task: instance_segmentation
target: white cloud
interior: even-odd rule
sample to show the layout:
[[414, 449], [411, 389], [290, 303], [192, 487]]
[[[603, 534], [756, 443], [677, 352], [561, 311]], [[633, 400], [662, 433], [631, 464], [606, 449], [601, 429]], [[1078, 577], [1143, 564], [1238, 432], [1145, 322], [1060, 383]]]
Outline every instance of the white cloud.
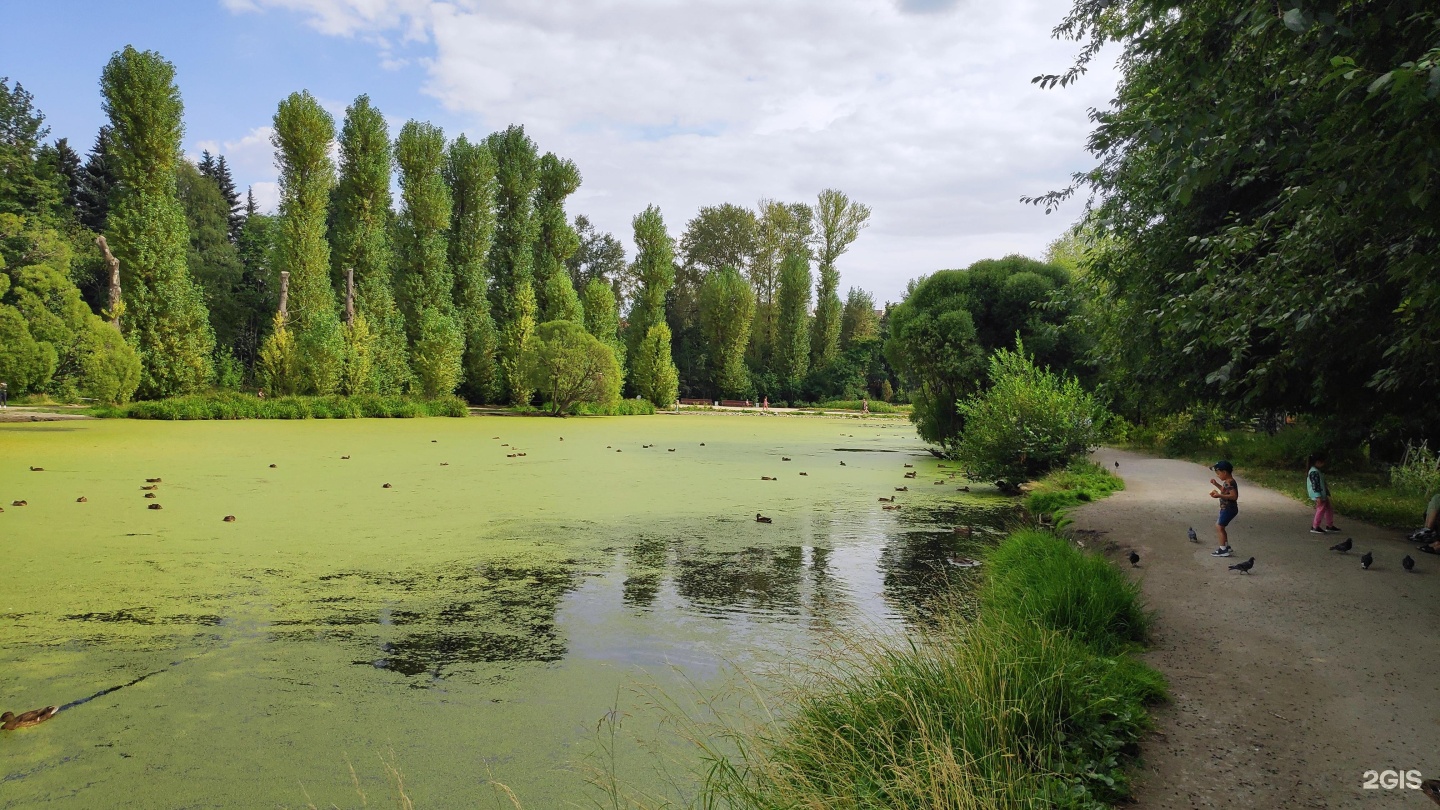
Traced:
[[1068, 66], [1075, 44], [1050, 40], [1049, 29], [1069, 10], [1067, 0], [1014, 0], [1004, 3], [937, 0], [689, 0], [685, 2], [532, 0], [223, 0], [234, 11], [293, 11], [320, 32], [375, 42], [378, 62], [391, 66], [402, 59], [391, 37], [427, 53], [411, 61], [427, 71], [423, 89], [473, 135], [521, 122], [542, 147], [575, 159], [586, 179], [570, 208], [588, 213], [601, 226], [628, 237], [630, 217], [649, 203], [659, 203], [676, 235], [699, 206], [724, 202], [752, 203], [762, 197], [811, 200], [824, 187], [838, 187], [874, 209], [873, 224], [842, 262], [843, 283], [870, 287], [882, 299], [899, 297], [909, 277], [1007, 252], [1040, 253], [1080, 207], [1049, 218], [1017, 199], [1064, 184], [1072, 171], [1086, 167], [1087, 108], [1104, 104], [1113, 91], [1114, 71], [1100, 68], [1070, 90], [1040, 91], [1030, 77]]

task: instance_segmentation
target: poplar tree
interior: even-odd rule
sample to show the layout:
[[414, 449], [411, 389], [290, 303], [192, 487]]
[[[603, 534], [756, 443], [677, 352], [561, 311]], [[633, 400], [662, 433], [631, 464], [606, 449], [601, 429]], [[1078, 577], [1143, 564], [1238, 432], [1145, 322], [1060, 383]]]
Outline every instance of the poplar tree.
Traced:
[[791, 250], [781, 263], [778, 280], [777, 303], [777, 341], [775, 347], [773, 371], [781, 388], [789, 399], [796, 398], [807, 371], [809, 355], [808, 327], [811, 281], [809, 257], [803, 250]]
[[411, 364], [423, 393], [428, 397], [452, 394], [461, 381], [464, 337], [454, 315], [454, 277], [448, 261], [448, 233], [452, 212], [452, 201], [442, 173], [445, 161], [445, 139], [440, 127], [411, 120], [403, 126], [395, 143], [395, 162], [400, 174], [402, 208], [398, 222], [398, 288], [410, 343]]
[[[332, 241], [332, 280], [343, 289], [347, 270], [354, 270], [357, 319], [363, 318], [368, 336], [369, 378], [353, 393], [368, 390], [389, 394], [403, 392], [412, 382], [404, 320], [396, 303], [393, 281], [393, 255], [389, 225], [392, 198], [390, 185], [392, 153], [386, 120], [365, 94], [360, 96], [348, 107], [339, 138], [340, 175], [334, 198]], [[360, 345], [352, 338], [351, 346]]]
[[489, 260], [492, 281], [492, 307], [499, 336], [499, 363], [502, 395], [514, 405], [528, 405], [534, 393], [520, 367], [521, 355], [537, 324], [537, 305], [534, 284], [534, 252], [539, 230], [534, 213], [534, 199], [538, 183], [538, 157], [535, 145], [519, 125], [487, 136], [486, 144], [496, 161], [496, 233]]
[[623, 372], [625, 357], [625, 348], [619, 337], [619, 319], [617, 302], [613, 287], [603, 277], [592, 277], [585, 286], [581, 298], [584, 315], [584, 324], [588, 332], [607, 345], [614, 352]]
[[755, 308], [755, 295], [749, 284], [734, 266], [727, 266], [706, 278], [700, 293], [700, 316], [708, 352], [708, 364], [713, 391], [726, 398], [745, 397], [751, 386], [744, 358]]
[[568, 320], [583, 325], [583, 312], [566, 264], [581, 246], [579, 236], [567, 221], [564, 206], [565, 200], [578, 189], [582, 179], [579, 171], [573, 162], [559, 158], [550, 152], [540, 159], [535, 213], [538, 229], [534, 267], [543, 321]]
[[112, 56], [101, 74], [102, 105], [110, 121], [110, 142], [105, 153], [117, 179], [106, 219], [107, 239], [121, 266], [124, 316], [120, 320], [143, 362], [139, 392], [147, 398], [188, 394], [206, 387], [212, 379], [214, 340], [200, 291], [187, 272], [188, 232], [176, 188], [176, 169], [180, 154], [183, 109], [173, 66], [157, 53], [128, 47]]
[[879, 318], [875, 311], [875, 303], [870, 293], [860, 288], [852, 287], [849, 291], [842, 313], [840, 335], [840, 347], [842, 351], [848, 348], [857, 342], [879, 337]]
[[652, 205], [632, 219], [637, 254], [630, 271], [638, 286], [628, 319], [627, 344], [632, 362], [639, 343], [644, 340], [650, 328], [664, 320], [666, 298], [675, 281], [674, 256], [674, 243], [667, 231], [659, 207]]
[[820, 193], [813, 214], [819, 277], [816, 293], [816, 305], [811, 342], [810, 365], [819, 369], [833, 360], [839, 348], [841, 327], [841, 303], [838, 295], [839, 273], [835, 263], [858, 237], [860, 230], [867, 226], [871, 211], [867, 206], [852, 201], [844, 193], [834, 189], [826, 189]]
[[472, 143], [462, 134], [449, 148], [444, 166], [453, 204], [449, 246], [449, 259], [454, 279], [453, 299], [464, 340], [463, 367], [463, 390], [472, 401], [489, 402], [497, 399], [499, 376], [496, 361], [498, 339], [488, 297], [489, 280], [487, 262], [494, 238], [496, 219], [495, 207], [496, 165], [494, 157], [483, 143]]
[[757, 298], [756, 316], [753, 322], [749, 358], [753, 369], [770, 369], [773, 365], [773, 356], [778, 339], [778, 312], [777, 299], [781, 266], [786, 256], [793, 252], [804, 251], [808, 255], [808, 244], [811, 236], [812, 216], [810, 207], [803, 203], [785, 203], [773, 200], [761, 200], [758, 206], [758, 225], [755, 238], [755, 253], [749, 265], [749, 277]]

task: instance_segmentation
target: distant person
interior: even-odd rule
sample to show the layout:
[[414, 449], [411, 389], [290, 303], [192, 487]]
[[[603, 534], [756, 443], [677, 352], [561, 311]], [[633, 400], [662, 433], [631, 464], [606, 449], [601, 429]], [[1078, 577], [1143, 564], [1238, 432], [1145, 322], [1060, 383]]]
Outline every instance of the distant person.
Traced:
[[8, 387], [6, 382], [0, 380], [0, 408], [8, 408]]
[[862, 414], [867, 416], [870, 412], [868, 406], [868, 397], [864, 397], [866, 398], [862, 398]]
[[261, 400], [265, 399], [265, 393], [263, 389], [257, 389], [257, 398]]
[[1307, 495], [1315, 504], [1315, 511], [1310, 532], [1316, 534], [1339, 531], [1334, 522], [1334, 516], [1331, 500], [1331, 494], [1323, 473], [1326, 462], [1324, 455], [1319, 453], [1309, 456], [1308, 463], [1309, 469], [1307, 475]]
[[763, 398], [762, 407], [762, 411], [768, 411], [769, 409], [768, 399], [768, 395]]
[[1210, 493], [1210, 497], [1219, 501], [1219, 512], [1216, 528], [1218, 546], [1210, 555], [1214, 557], [1230, 557], [1234, 553], [1229, 543], [1227, 527], [1238, 514], [1238, 484], [1233, 477], [1233, 465], [1227, 460], [1222, 460], [1213, 465], [1212, 470], [1216, 472], [1218, 479], [1213, 478], [1209, 481], [1214, 488]]

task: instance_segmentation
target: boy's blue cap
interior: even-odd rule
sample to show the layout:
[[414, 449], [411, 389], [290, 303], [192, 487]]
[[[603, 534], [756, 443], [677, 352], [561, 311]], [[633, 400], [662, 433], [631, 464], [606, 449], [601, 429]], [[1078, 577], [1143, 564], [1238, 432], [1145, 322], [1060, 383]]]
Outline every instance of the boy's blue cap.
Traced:
[[1227, 460], [1222, 460], [1215, 463], [1212, 467], [1213, 470], [1227, 472], [1233, 472], [1233, 465]]

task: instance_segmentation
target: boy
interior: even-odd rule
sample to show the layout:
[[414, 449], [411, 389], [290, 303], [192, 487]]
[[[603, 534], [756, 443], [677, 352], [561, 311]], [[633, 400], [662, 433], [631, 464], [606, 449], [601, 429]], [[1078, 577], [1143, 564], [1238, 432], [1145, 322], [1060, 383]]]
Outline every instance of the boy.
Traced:
[[1214, 488], [1209, 495], [1220, 502], [1219, 513], [1216, 528], [1218, 547], [1211, 553], [1212, 557], [1230, 557], [1234, 553], [1228, 542], [1227, 526], [1238, 514], [1238, 484], [1233, 477], [1233, 465], [1227, 460], [1221, 460], [1212, 467], [1219, 479], [1212, 478], [1210, 482]]

